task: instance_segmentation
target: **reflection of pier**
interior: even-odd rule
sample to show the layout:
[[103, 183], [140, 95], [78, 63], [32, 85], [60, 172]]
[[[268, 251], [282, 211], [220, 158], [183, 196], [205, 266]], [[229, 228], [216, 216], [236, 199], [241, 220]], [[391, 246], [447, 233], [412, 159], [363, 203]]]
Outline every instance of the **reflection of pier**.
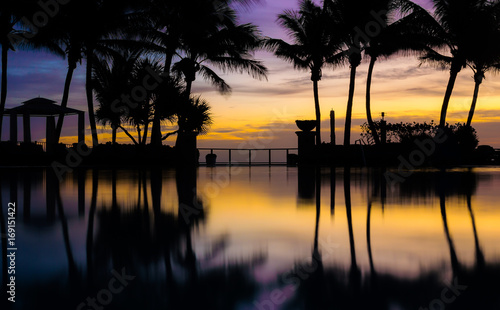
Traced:
[[[224, 148], [197, 148], [200, 152], [200, 164], [208, 164], [204, 161], [205, 155], [210, 154], [220, 155], [221, 154], [229, 156], [222, 161], [217, 158], [217, 164], [222, 165], [247, 165], [251, 166], [256, 165], [286, 165], [289, 155], [296, 155], [297, 148], [274, 148], [244, 149], [236, 148], [238, 149]], [[243, 158], [248, 161], [235, 160], [235, 154], [239, 158]], [[272, 156], [278, 152], [281, 153], [281, 157]], [[257, 157], [262, 157], [268, 160], [257, 159]], [[276, 158], [282, 158], [286, 154], [283, 161]], [[218, 154], [213, 151], [220, 151]], [[295, 151], [292, 153], [289, 151]]]

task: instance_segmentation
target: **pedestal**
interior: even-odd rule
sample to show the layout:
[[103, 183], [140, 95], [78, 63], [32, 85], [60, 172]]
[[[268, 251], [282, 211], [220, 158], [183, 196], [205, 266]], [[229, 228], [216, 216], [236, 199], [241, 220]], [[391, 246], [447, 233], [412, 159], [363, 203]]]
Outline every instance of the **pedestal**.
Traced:
[[178, 134], [176, 146], [179, 164], [183, 164], [192, 165], [197, 165], [198, 161], [199, 153], [197, 147], [197, 137], [198, 133], [194, 132], [179, 132]]
[[303, 131], [297, 131], [296, 133], [298, 137], [298, 148], [299, 164], [303, 164], [308, 162], [312, 163], [315, 147], [315, 143], [316, 131], [310, 131], [309, 132]]

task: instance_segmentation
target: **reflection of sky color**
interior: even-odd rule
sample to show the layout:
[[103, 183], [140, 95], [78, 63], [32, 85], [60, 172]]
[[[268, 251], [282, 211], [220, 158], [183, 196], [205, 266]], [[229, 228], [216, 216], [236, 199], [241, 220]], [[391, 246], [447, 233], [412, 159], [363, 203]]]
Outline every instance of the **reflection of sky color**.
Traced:
[[[211, 264], [200, 262], [202, 268], [229, 262], [243, 261], [258, 254], [265, 254], [268, 259], [254, 269], [254, 275], [260, 283], [273, 283], [282, 272], [290, 270], [295, 263], [310, 260], [314, 236], [316, 211], [314, 199], [300, 202], [297, 195], [297, 172], [295, 168], [278, 167], [230, 168], [219, 167], [214, 169], [200, 168], [198, 174], [198, 194], [202, 197], [207, 213], [207, 221], [193, 230], [193, 245], [198, 258], [202, 259], [210, 247], [223, 235], [229, 240], [226, 250], [216, 256]], [[449, 273], [449, 250], [444, 233], [438, 198], [433, 194], [426, 196], [414, 196], [403, 205], [396, 199], [399, 195], [397, 191], [388, 196], [383, 208], [379, 198], [373, 198], [371, 227], [371, 237], [374, 263], [377, 272], [406, 277], [416, 277], [422, 272], [436, 269]], [[21, 278], [39, 282], [46, 275], [65, 274], [67, 263], [58, 214], [53, 225], [44, 224], [45, 204], [45, 186], [32, 186], [31, 225], [19, 220], [18, 230], [19, 254], [18, 268]], [[326, 267], [336, 267], [346, 270], [350, 267], [349, 240], [344, 197], [342, 170], [336, 171], [335, 210], [331, 215], [329, 170], [323, 170], [319, 238], [319, 247]], [[472, 207], [477, 225], [479, 241], [487, 263], [498, 263], [500, 253], [499, 234], [500, 210], [497, 206], [499, 191], [494, 191], [500, 184], [500, 170], [477, 171], [478, 181], [477, 188], [472, 197]], [[68, 220], [71, 247], [79, 268], [85, 270], [85, 247], [89, 205], [91, 198], [91, 172], [86, 177], [86, 216], [79, 218], [77, 210], [77, 182], [69, 175], [61, 185], [61, 194], [65, 213]], [[474, 264], [474, 242], [471, 220], [464, 197], [455, 195], [447, 196], [446, 205], [450, 232], [461, 264], [471, 268]], [[351, 187], [353, 224], [357, 261], [362, 272], [369, 272], [366, 236], [367, 194], [372, 190], [366, 186], [366, 171], [354, 169]], [[117, 174], [118, 204], [123, 212], [137, 208], [138, 181], [136, 172], [122, 171]], [[163, 175], [162, 211], [176, 214], [178, 206], [175, 177], [171, 170]], [[97, 198], [97, 214], [112, 203], [110, 174], [101, 170]], [[2, 182], [3, 205], [10, 197], [9, 182]], [[22, 219], [25, 202], [19, 198], [18, 218]], [[148, 180], [148, 201], [152, 201]]]
[[[308, 72], [295, 71], [290, 64], [277, 59], [267, 52], [257, 52], [256, 58], [263, 60], [270, 72], [268, 81], [256, 81], [245, 75], [222, 75], [233, 88], [232, 96], [221, 96], [199, 77], [193, 86], [193, 91], [209, 100], [213, 108], [214, 125], [211, 132], [200, 139], [199, 145], [206, 147], [237, 147], [242, 141], [259, 139], [259, 134], [270, 129], [273, 137], [269, 147], [296, 147], [294, 119], [314, 119], [312, 89]], [[416, 58], [400, 58], [381, 60], [376, 64], [372, 89], [372, 112], [375, 119], [379, 118], [381, 112], [386, 112], [390, 122], [411, 121], [438, 121], [443, 96], [448, 78], [448, 72], [420, 66]], [[64, 60], [43, 53], [25, 52], [9, 53], [9, 90], [7, 106], [11, 107], [32, 97], [41, 96], [57, 100], [61, 98], [67, 64]], [[326, 69], [320, 85], [320, 95], [324, 133], [323, 139], [329, 142], [328, 127], [329, 110], [334, 109], [337, 114], [337, 141], [341, 141], [343, 130], [348, 87], [348, 67], [333, 70]], [[500, 147], [497, 134], [500, 129], [500, 111], [498, 107], [499, 97], [496, 90], [500, 88], [500, 80], [488, 74], [481, 88], [474, 124], [480, 136], [480, 143]], [[242, 11], [242, 22], [252, 22], [258, 24], [264, 36], [287, 38], [275, 22], [277, 14], [297, 6], [297, 1], [261, 1], [260, 5], [256, 5], [248, 11]], [[449, 122], [465, 122], [470, 104], [473, 88], [472, 72], [465, 68], [459, 75], [448, 113]], [[353, 143], [359, 132], [359, 125], [365, 121], [364, 102], [366, 74], [368, 65], [366, 60], [358, 70], [353, 116]], [[80, 65], [76, 71], [70, 97], [70, 107], [86, 110], [84, 83], [84, 70]], [[76, 118], [65, 123], [63, 142], [71, 142], [76, 139]], [[44, 122], [38, 119], [33, 125], [33, 139], [40, 140], [44, 138]], [[110, 140], [110, 131], [100, 130], [102, 141]], [[127, 144], [131, 141], [119, 131], [119, 140]], [[6, 119], [3, 139], [8, 137], [8, 119]], [[430, 9], [429, 0], [415, 1]], [[21, 137], [22, 125], [19, 121], [19, 133]], [[170, 138], [166, 143], [173, 144], [174, 140]]]

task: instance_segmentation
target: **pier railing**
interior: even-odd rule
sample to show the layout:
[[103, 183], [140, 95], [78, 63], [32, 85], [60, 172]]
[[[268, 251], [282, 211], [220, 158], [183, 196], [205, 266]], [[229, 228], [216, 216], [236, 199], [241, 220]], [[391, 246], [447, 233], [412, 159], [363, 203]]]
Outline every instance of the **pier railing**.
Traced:
[[[30, 142], [33, 144], [42, 146], [43, 151], [46, 151], [46, 147], [47, 143], [45, 142], [35, 141]], [[17, 146], [19, 146], [25, 142], [23, 141], [18, 141], [16, 142]], [[69, 148], [73, 147], [73, 144], [65, 144], [66, 149], [67, 148]]]
[[[206, 164], [205, 155], [209, 154], [213, 154], [217, 155], [216, 165], [248, 165], [250, 166], [255, 165], [285, 165], [290, 154], [297, 154], [298, 148], [275, 148], [257, 149], [211, 148], [197, 148], [200, 152], [200, 164]], [[227, 155], [228, 156], [222, 159], [222, 155]], [[277, 156], [276, 153], [281, 153], [281, 156]], [[240, 160], [244, 158], [244, 161]]]

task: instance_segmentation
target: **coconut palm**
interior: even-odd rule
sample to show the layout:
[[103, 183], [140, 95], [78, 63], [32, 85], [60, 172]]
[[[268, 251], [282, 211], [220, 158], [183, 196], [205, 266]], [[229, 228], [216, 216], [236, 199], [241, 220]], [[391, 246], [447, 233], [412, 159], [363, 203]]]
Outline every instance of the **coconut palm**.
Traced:
[[[149, 124], [153, 121], [153, 116], [161, 113], [154, 113], [157, 107], [155, 103], [158, 96], [156, 88], [150, 90], [146, 90], [144, 98], [141, 102], [138, 102], [138, 106], [130, 111], [127, 116], [128, 122], [136, 128], [138, 132], [138, 144], [146, 145], [149, 128]], [[136, 62], [132, 76], [131, 85], [142, 85], [144, 80], [151, 76], [151, 72], [154, 72], [159, 75], [163, 70], [163, 65], [160, 64], [158, 60], [146, 58], [140, 59]], [[143, 128], [142, 139], [140, 133], [140, 128]]]
[[445, 51], [433, 49], [429, 50], [421, 59], [424, 62], [429, 62], [442, 69], [450, 69], [450, 74], [441, 110], [439, 125], [442, 127], [446, 125], [446, 117], [449, 103], [457, 77], [461, 69], [465, 67], [471, 55], [473, 55], [478, 39], [484, 31], [482, 19], [484, 10], [489, 1], [487, 0], [459, 0], [455, 1], [439, 0], [432, 0], [434, 7], [434, 16], [435, 21], [429, 26], [436, 27], [435, 37], [442, 41], [447, 47]]
[[[152, 0], [146, 8], [140, 14], [139, 27], [135, 27], [134, 31], [138, 34], [140, 40], [139, 44], [151, 51], [164, 56], [164, 68], [163, 77], [169, 79], [172, 60], [180, 48], [180, 39], [182, 23], [183, 18], [180, 12], [183, 5], [186, 6], [186, 3], [174, 1]], [[157, 146], [161, 145], [161, 114], [155, 112], [153, 118], [151, 134], [151, 144]], [[154, 105], [154, 110], [159, 111], [162, 109], [161, 104], [167, 104], [167, 102], [163, 102], [159, 100], [155, 100]]]
[[[228, 93], [231, 89], [229, 85], [214, 71], [208, 65], [215, 67], [225, 72], [246, 72], [254, 78], [262, 79], [266, 78], [267, 70], [261, 62], [253, 59], [250, 53], [262, 43], [256, 26], [249, 24], [238, 24], [236, 11], [223, 2], [201, 0], [196, 2], [196, 8], [192, 10], [185, 24], [181, 38], [182, 52], [178, 53], [179, 61], [173, 65], [172, 70], [179, 76], [184, 78], [186, 85], [185, 95], [188, 99], [191, 94], [192, 84], [198, 74], [215, 85], [221, 93]], [[183, 120], [179, 119], [179, 125], [183, 132]]]
[[[363, 32], [367, 29], [368, 25], [372, 25], [376, 22], [379, 30], [387, 25], [388, 16], [385, 14], [390, 11], [391, 0], [325, 0], [324, 4], [329, 13], [331, 19], [335, 22], [330, 29], [336, 33], [341, 33], [341, 38], [344, 44], [344, 50], [342, 53], [350, 68], [350, 73], [349, 92], [347, 106], [344, 136], [344, 146], [350, 145], [351, 127], [352, 113], [354, 97], [356, 72], [357, 68], [361, 63], [362, 57], [362, 52], [373, 36], [369, 36]], [[363, 40], [362, 36], [366, 37]]]
[[[47, 51], [52, 54], [66, 59], [68, 66], [61, 103], [61, 107], [67, 108], [69, 93], [74, 71], [77, 67], [78, 63], [81, 63], [83, 56], [83, 50], [80, 25], [68, 11], [64, 10], [56, 15], [54, 19], [46, 26], [38, 30], [35, 36], [28, 40], [22, 42], [21, 47], [25, 49]], [[55, 134], [56, 142], [59, 141], [62, 129], [65, 114], [61, 113], [58, 118]]]
[[293, 45], [279, 39], [267, 39], [266, 45], [277, 57], [293, 63], [295, 68], [303, 70], [310, 70], [313, 88], [316, 118], [316, 144], [321, 145], [321, 116], [319, 98], [318, 82], [322, 76], [322, 68], [327, 65], [335, 64], [335, 56], [339, 51], [341, 47], [341, 42], [338, 37], [334, 37], [331, 33], [325, 26], [330, 22], [325, 11], [310, 0], [301, 0], [299, 11], [292, 11], [288, 10], [278, 16], [278, 23], [287, 31], [289, 36], [293, 39]]
[[376, 144], [380, 144], [380, 139], [373, 121], [371, 111], [371, 85], [375, 62], [381, 58], [387, 58], [395, 54], [401, 54], [406, 55], [415, 53], [425, 51], [428, 46], [439, 46], [440, 42], [433, 39], [432, 28], [427, 27], [426, 24], [421, 21], [428, 18], [428, 13], [421, 7], [410, 2], [398, 0], [394, 0], [391, 4], [391, 13], [401, 12], [399, 14], [407, 14], [381, 30], [380, 34], [372, 38], [368, 43], [365, 49], [365, 54], [370, 57], [370, 61], [368, 71], [366, 89], [366, 107], [367, 121], [374, 140]]
[[1, 56], [2, 71], [1, 76], [0, 105], [0, 141], [1, 139], [3, 119], [3, 114], [5, 107], [7, 95], [8, 63], [8, 54], [9, 50], [14, 51], [16, 45], [26, 40], [24, 35], [25, 31], [15, 28], [15, 25], [21, 22], [21, 17], [31, 11], [32, 3], [24, 0], [25, 1], [3, 1], [0, 5], [0, 34]]
[[481, 24], [482, 31], [481, 36], [478, 36], [478, 41], [474, 48], [467, 64], [474, 72], [474, 76], [473, 76], [475, 84], [472, 101], [466, 124], [466, 126], [470, 127], [476, 107], [480, 86], [485, 78], [485, 74], [489, 71], [498, 72], [500, 69], [500, 36], [498, 18], [500, 11], [500, 2], [494, 2], [496, 3], [487, 4], [481, 12], [479, 13], [482, 17], [478, 19]]
[[137, 144], [135, 140], [124, 126], [122, 122], [130, 114], [130, 109], [124, 104], [120, 102], [121, 95], [129, 92], [133, 77], [133, 71], [140, 54], [141, 53], [137, 52], [126, 55], [121, 55], [116, 52], [110, 65], [107, 61], [99, 61], [94, 63], [93, 78], [92, 85], [99, 103], [99, 107], [96, 111], [96, 119], [105, 126], [109, 124], [112, 129], [112, 144], [116, 143], [116, 137], [117, 129], [120, 128]]
[[111, 48], [123, 47], [124, 37], [123, 30], [127, 24], [129, 16], [130, 1], [107, 0], [101, 1], [74, 0], [63, 7], [63, 14], [68, 14], [68, 18], [72, 24], [77, 25], [76, 29], [83, 56], [86, 60], [86, 89], [87, 105], [93, 145], [96, 146], [98, 142], [96, 123], [94, 112], [94, 108], [92, 86], [92, 79], [94, 63], [108, 56]]
[[3, 1], [0, 7], [0, 43], [2, 47], [1, 59], [2, 63], [1, 89], [0, 100], [0, 140], [1, 138], [3, 116], [3, 112], [5, 108], [6, 99], [7, 93], [7, 73], [8, 53], [9, 49], [14, 49], [9, 39], [9, 34], [13, 32], [15, 23], [13, 20], [13, 11], [11, 6], [13, 2], [9, 2]]

